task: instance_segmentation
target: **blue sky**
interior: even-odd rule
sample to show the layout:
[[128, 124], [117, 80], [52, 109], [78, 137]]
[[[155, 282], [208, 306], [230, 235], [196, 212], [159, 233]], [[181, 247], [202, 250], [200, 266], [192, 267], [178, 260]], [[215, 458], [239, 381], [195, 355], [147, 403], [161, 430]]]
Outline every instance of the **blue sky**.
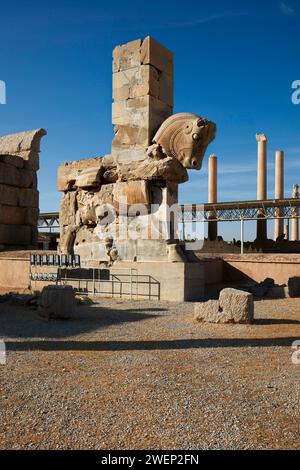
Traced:
[[193, 112], [215, 121], [218, 127], [217, 137], [209, 148], [202, 172], [190, 172], [190, 182], [180, 187], [180, 202], [205, 202], [207, 198], [207, 156], [214, 151], [219, 157], [219, 200], [242, 200], [256, 196], [256, 132], [264, 132], [268, 137], [268, 197], [274, 197], [274, 153], [278, 148], [286, 151], [285, 193], [289, 197], [294, 182], [300, 182], [300, 107], [291, 103], [291, 83], [300, 78], [300, 1], [293, 0], [197, 1], [191, 0], [187, 4], [171, 1], [124, 1], [105, 2], [89, 0], [83, 1], [16, 1], [1, 4], [0, 53], [0, 79], [7, 83], [7, 105], [0, 105], [0, 135], [41, 127], [47, 128], [48, 136], [42, 141], [41, 168], [39, 174], [40, 201], [41, 211], [57, 210], [60, 196], [56, 189], [56, 171], [60, 162], [109, 153], [113, 131], [111, 123], [111, 55], [114, 47], [133, 39], [151, 35], [175, 53], [175, 112]]

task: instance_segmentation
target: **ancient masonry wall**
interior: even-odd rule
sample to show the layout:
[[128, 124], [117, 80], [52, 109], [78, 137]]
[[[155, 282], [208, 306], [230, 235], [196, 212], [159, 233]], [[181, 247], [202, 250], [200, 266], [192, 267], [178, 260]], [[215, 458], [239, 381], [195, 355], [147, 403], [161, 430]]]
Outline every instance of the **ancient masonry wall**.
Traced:
[[[81, 261], [90, 267], [100, 262], [112, 264], [116, 261], [182, 261], [183, 257], [176, 236], [176, 217], [170, 213], [169, 208], [176, 205], [178, 198], [178, 185], [188, 180], [187, 168], [200, 169], [207, 146], [215, 136], [216, 128], [214, 123], [191, 113], [181, 113], [173, 115], [173, 54], [149, 36], [143, 40], [136, 40], [115, 48], [113, 55], [113, 89], [112, 122], [114, 126], [114, 135], [111, 154], [63, 164], [58, 171], [58, 190], [64, 193], [60, 208], [60, 252], [68, 254], [75, 253], [81, 256]], [[126, 229], [135, 225], [138, 229], [133, 235]], [[112, 218], [107, 217], [109, 207], [114, 209]], [[120, 209], [126, 199], [124, 211]]]
[[0, 250], [17, 248], [24, 249], [31, 249], [37, 246], [38, 229], [37, 231], [39, 209], [39, 195], [37, 185], [37, 172], [39, 165], [40, 139], [47, 133], [42, 129], [0, 137]]
[[113, 91], [112, 122], [114, 126], [115, 135], [112, 144], [112, 152], [116, 157], [118, 162], [127, 163], [145, 158], [145, 149], [151, 144], [154, 134], [167, 117], [173, 114], [173, 53], [148, 36], [143, 41], [139, 39], [115, 48], [113, 52]]
[[[113, 89], [112, 122], [114, 126], [114, 135], [111, 154], [106, 156], [86, 159], [61, 165], [58, 171], [58, 190], [64, 192], [60, 208], [60, 251], [66, 253], [73, 251], [81, 256], [82, 260], [111, 262], [118, 258], [133, 260], [137, 258], [141, 242], [131, 242], [127, 241], [115, 243], [105, 232], [107, 228], [99, 225], [103, 217], [103, 208], [106, 204], [118, 210], [121, 199], [125, 197], [129, 206], [133, 204], [142, 204], [149, 208], [151, 203], [160, 202], [166, 197], [165, 192], [172, 193], [177, 201], [177, 184], [188, 179], [187, 172], [176, 159], [166, 158], [158, 161], [148, 157], [146, 151], [159, 127], [173, 113], [173, 54], [149, 36], [143, 40], [136, 40], [115, 48], [113, 52]], [[116, 220], [112, 221], [109, 228], [115, 227], [115, 238], [119, 239], [121, 225], [117, 216]], [[149, 241], [149, 258], [156, 246], [160, 249], [161, 245], [153, 244]], [[163, 245], [163, 253], [167, 257], [166, 249]], [[145, 251], [144, 243], [141, 251]]]

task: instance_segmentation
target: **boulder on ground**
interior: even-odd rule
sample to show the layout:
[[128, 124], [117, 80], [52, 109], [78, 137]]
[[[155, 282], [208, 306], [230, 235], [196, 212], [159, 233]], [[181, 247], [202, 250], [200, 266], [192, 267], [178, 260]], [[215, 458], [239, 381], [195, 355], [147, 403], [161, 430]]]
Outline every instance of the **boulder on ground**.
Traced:
[[67, 319], [71, 318], [74, 313], [76, 304], [75, 296], [75, 292], [72, 286], [61, 286], [51, 285], [43, 288], [39, 305], [39, 315], [48, 320], [53, 319]]
[[219, 299], [220, 308], [224, 312], [227, 317], [228, 315], [229, 322], [236, 323], [252, 323], [254, 316], [254, 306], [253, 295], [247, 292], [242, 291], [237, 289], [230, 288], [226, 288], [221, 291]]
[[199, 322], [222, 323], [231, 323], [250, 324], [253, 322], [254, 314], [254, 308], [253, 295], [247, 292], [230, 288], [226, 288], [221, 291], [219, 300], [212, 300], [205, 302], [200, 302], [195, 304], [195, 319]]

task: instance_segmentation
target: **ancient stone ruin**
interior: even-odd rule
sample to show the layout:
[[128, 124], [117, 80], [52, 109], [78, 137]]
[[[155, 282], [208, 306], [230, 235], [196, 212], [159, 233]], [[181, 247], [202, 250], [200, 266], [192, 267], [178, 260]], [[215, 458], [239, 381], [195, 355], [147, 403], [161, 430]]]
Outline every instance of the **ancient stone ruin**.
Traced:
[[185, 254], [177, 240], [175, 215], [179, 184], [188, 181], [187, 169], [200, 170], [206, 147], [215, 138], [216, 128], [214, 123], [192, 113], [181, 113], [173, 115], [173, 54], [149, 36], [144, 41], [138, 40], [116, 47], [113, 53], [113, 93], [112, 120], [115, 132], [111, 154], [100, 157], [85, 159], [61, 165], [58, 171], [58, 190], [64, 193], [61, 201], [60, 214], [60, 252], [67, 254], [80, 254], [82, 263], [89, 266], [110, 265], [117, 261], [186, 261]]
[[0, 250], [9, 250], [18, 248], [23, 249], [32, 249], [37, 247], [38, 235], [39, 196], [37, 184], [37, 171], [39, 167], [40, 140], [46, 134], [46, 130], [41, 129], [0, 137]]

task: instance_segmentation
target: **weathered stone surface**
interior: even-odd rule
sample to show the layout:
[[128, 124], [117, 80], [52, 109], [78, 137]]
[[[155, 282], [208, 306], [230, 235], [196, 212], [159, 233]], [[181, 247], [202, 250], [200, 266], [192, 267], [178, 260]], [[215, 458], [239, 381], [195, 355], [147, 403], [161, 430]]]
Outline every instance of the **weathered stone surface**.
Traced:
[[160, 71], [165, 72], [172, 76], [173, 74], [173, 53], [166, 48], [151, 37], [151, 36], [147, 36], [144, 40], [141, 46], [141, 64], [150, 64]]
[[219, 300], [212, 300], [195, 304], [195, 319], [199, 322], [224, 323], [232, 323], [249, 324], [253, 322], [254, 314], [254, 308], [253, 297], [250, 293], [230, 288], [228, 288], [221, 291]]
[[173, 107], [173, 76], [160, 72], [154, 67], [150, 65], [143, 65], [131, 69], [113, 74], [113, 97], [114, 101], [122, 101], [130, 99], [137, 98], [149, 95], [161, 100]]
[[101, 176], [101, 168], [97, 167], [91, 167], [93, 168], [88, 168], [83, 170], [82, 169], [80, 173], [77, 177], [75, 183], [75, 187], [79, 188], [98, 187], [100, 186]]
[[15, 166], [17, 168], [23, 168], [24, 166], [24, 161], [20, 156], [6, 155], [0, 155], [0, 162]]
[[160, 160], [159, 161], [148, 158], [141, 163], [132, 171], [126, 171], [126, 168], [120, 167], [120, 178], [125, 181], [126, 180], [136, 179], [155, 180], [165, 180], [171, 182], [178, 183], [182, 183], [188, 181], [188, 175], [186, 170], [176, 159], [168, 157]]
[[114, 204], [118, 205], [121, 201], [125, 205], [127, 201], [127, 206], [131, 206], [135, 204], [142, 204], [148, 206], [150, 203], [150, 192], [148, 183], [144, 180], [140, 180], [140, 181], [120, 182], [113, 184], [113, 192]]
[[34, 170], [38, 170], [39, 166], [39, 160], [40, 144], [41, 138], [47, 134], [44, 129], [36, 129], [38, 130], [29, 131], [0, 137], [0, 155], [8, 155], [17, 156], [21, 157], [24, 161], [25, 167]]
[[20, 188], [30, 188], [36, 185], [35, 178], [36, 176], [35, 171], [28, 169], [20, 169], [10, 165], [0, 162], [0, 184], [4, 184], [14, 186]]
[[70, 286], [57, 286], [51, 285], [43, 288], [40, 299], [38, 311], [40, 316], [44, 317], [48, 320], [53, 319], [68, 319], [72, 317], [75, 311], [76, 306], [75, 293], [74, 289]]
[[221, 323], [221, 313], [219, 310], [219, 301], [217, 300], [208, 300], [210, 301], [196, 303], [194, 308], [195, 318], [198, 322], [202, 322]]
[[221, 291], [219, 300], [220, 308], [227, 318], [229, 322], [238, 323], [252, 323], [254, 316], [254, 308], [253, 295], [247, 292], [246, 292], [231, 288], [228, 288]]
[[[26, 207], [39, 208], [39, 193], [36, 189], [32, 189], [20, 188], [18, 191], [18, 205], [22, 207]], [[0, 189], [0, 193], [1, 195], [1, 191]]]
[[[93, 174], [93, 171], [99, 172], [100, 175], [102, 164], [102, 157], [97, 157], [93, 158], [85, 159], [62, 164], [58, 169], [58, 191], [67, 191], [75, 188], [78, 178], [79, 184], [86, 182], [91, 175], [89, 175], [88, 170], [92, 168], [95, 169], [90, 173]], [[84, 177], [80, 182], [80, 176], [81, 174], [86, 176], [88, 178], [84, 182]]]
[[27, 246], [31, 245], [31, 227], [22, 225], [6, 225], [0, 224], [0, 244], [9, 245], [23, 246]]
[[61, 197], [60, 208], [60, 224], [63, 226], [71, 225], [75, 225], [76, 223], [76, 219], [77, 203], [76, 198], [77, 194], [75, 191], [71, 191], [65, 194], [64, 194], [62, 198]]
[[290, 277], [288, 281], [288, 288], [289, 296], [293, 298], [294, 297], [300, 297], [300, 277]]
[[7, 206], [0, 204], [0, 218], [1, 224], [14, 225], [24, 225], [37, 226], [38, 218], [38, 209], [32, 208], [19, 207]]
[[120, 46], [116, 47], [113, 52], [113, 72], [117, 72], [127, 70], [141, 65], [141, 47], [142, 41], [139, 39], [132, 41]]

